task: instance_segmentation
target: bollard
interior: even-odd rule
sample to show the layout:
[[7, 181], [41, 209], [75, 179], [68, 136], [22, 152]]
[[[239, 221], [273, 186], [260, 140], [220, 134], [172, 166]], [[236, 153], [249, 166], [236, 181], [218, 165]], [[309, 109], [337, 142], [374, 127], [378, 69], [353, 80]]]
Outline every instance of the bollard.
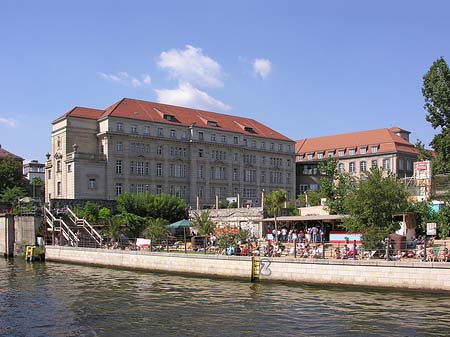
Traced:
[[297, 256], [297, 237], [294, 241], [294, 258], [298, 257]]

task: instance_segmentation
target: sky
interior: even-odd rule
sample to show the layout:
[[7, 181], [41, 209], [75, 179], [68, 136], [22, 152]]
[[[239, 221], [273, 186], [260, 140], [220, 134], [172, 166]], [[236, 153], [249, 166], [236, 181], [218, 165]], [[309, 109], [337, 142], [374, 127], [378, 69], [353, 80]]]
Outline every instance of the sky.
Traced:
[[450, 63], [450, 1], [381, 0], [377, 1], [282, 1], [254, 1], [238, 0], [216, 1], [132, 1], [45, 1], [3, 0], [0, 5], [0, 141], [2, 147], [28, 160], [36, 159], [43, 162], [50, 149], [51, 122], [76, 106], [104, 109], [125, 97], [178, 105], [252, 118], [261, 122], [294, 140], [343, 133], [396, 126], [409, 130], [413, 144], [418, 138], [427, 145], [437, 132], [425, 119], [424, 102], [421, 90], [423, 76], [434, 61], [442, 56]]

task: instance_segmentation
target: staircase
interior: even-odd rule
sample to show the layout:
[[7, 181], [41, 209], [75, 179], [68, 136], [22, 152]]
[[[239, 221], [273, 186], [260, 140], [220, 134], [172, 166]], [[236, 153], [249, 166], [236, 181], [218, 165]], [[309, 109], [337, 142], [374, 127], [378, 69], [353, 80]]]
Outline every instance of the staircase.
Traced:
[[83, 247], [97, 248], [101, 247], [102, 241], [103, 240], [99, 233], [84, 219], [78, 218], [74, 212], [69, 208], [66, 209], [67, 211], [55, 217], [49, 209], [44, 208], [44, 212], [45, 222], [48, 227], [48, 231], [52, 233], [52, 242], [61, 245], [65, 245]]

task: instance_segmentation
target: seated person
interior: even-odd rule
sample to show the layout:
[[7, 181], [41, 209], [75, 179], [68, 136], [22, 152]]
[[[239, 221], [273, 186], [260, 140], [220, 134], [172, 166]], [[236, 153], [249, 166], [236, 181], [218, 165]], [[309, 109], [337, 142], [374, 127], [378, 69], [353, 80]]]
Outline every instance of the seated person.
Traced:
[[429, 261], [431, 262], [435, 261], [436, 257], [435, 253], [433, 249], [434, 248], [430, 248], [427, 253], [427, 261]]
[[401, 259], [403, 256], [402, 252], [400, 251], [402, 250], [398, 250], [397, 253], [393, 258], [395, 260], [399, 260], [397, 261], [401, 260]]
[[335, 255], [336, 260], [337, 259], [341, 259], [341, 252], [339, 248], [337, 246], [334, 251]]

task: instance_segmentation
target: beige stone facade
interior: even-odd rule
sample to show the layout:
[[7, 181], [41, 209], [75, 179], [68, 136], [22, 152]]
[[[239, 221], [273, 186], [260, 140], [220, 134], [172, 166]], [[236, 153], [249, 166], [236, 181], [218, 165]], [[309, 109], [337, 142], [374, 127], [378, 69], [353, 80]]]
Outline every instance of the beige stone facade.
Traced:
[[[197, 196], [200, 207], [214, 204], [216, 196], [220, 199], [240, 195], [241, 205], [260, 206], [262, 189], [267, 193], [280, 188], [287, 190], [290, 198], [295, 196], [295, 142], [273, 131], [274, 137], [270, 137], [270, 129], [250, 120], [255, 129], [245, 126], [241, 130], [229, 126], [244, 124], [238, 117], [209, 113], [207, 123], [183, 123], [183, 115], [176, 110], [171, 115], [165, 114], [158, 120], [158, 115], [146, 117], [120, 114], [106, 114], [101, 110], [76, 108], [53, 123], [51, 153], [46, 164], [46, 199], [96, 199], [113, 200], [118, 195], [126, 192], [137, 193], [146, 192], [155, 194], [166, 193], [184, 198], [195, 209], [197, 205]], [[211, 128], [211, 119], [224, 126]], [[169, 118], [178, 119], [178, 123], [172, 122]], [[144, 102], [160, 108], [156, 103]]]

